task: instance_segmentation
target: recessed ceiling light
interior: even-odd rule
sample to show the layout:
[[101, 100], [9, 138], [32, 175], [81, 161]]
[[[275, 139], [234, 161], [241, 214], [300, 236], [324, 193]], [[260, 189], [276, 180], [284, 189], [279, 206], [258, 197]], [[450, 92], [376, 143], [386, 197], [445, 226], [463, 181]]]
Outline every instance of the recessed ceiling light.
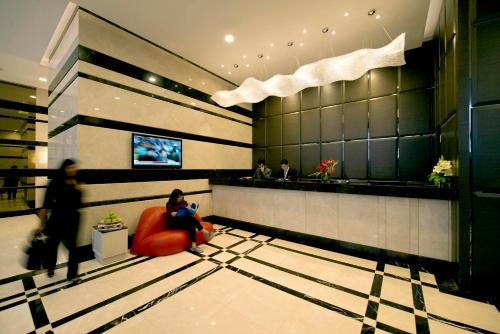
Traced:
[[234, 68], [238, 68], [240, 66], [238, 64], [234, 64], [233, 66]]
[[345, 17], [349, 16], [349, 14], [350, 13], [346, 12], [344, 14]]
[[380, 15], [376, 15], [376, 19], [380, 19], [381, 16]]
[[39, 77], [39, 81], [46, 82], [47, 82], [47, 78], [43, 77]]
[[234, 36], [230, 34], [226, 34], [228, 35], [225, 35], [224, 40], [228, 43], [233, 43], [234, 41]]
[[29, 97], [33, 99], [34, 99], [38, 98], [34, 95], [30, 95]]
[[249, 66], [250, 68], [250, 64], [249, 64], [244, 65], [248, 68]]
[[223, 64], [220, 65], [222, 69], [223, 68], [226, 66]]
[[303, 33], [307, 33], [307, 29], [303, 29], [302, 31]]
[[228, 75], [231, 75], [233, 73], [230, 71], [229, 70]]
[[289, 41], [287, 44], [288, 47], [290, 47], [294, 45], [294, 42], [293, 41]]
[[120, 100], [120, 97], [114, 97], [115, 100]]
[[376, 10], [377, 9], [371, 9], [368, 11], [368, 15], [371, 16], [375, 14]]
[[147, 79], [151, 82], [156, 82], [156, 78], [151, 76], [152, 77], [150, 77]]
[[303, 47], [304, 43], [300, 43], [299, 46], [302, 47]]
[[97, 107], [94, 108], [95, 111], [99, 111], [101, 109]]
[[256, 56], [260, 59], [263, 58], [263, 54], [259, 54]]
[[270, 43], [269, 45], [270, 47], [274, 47], [274, 43]]
[[266, 59], [269, 60], [270, 58], [270, 56], [266, 56]]
[[246, 59], [247, 57], [247, 55], [243, 55], [243, 58]]
[[331, 34], [334, 35], [336, 34], [336, 31], [332, 31]]
[[322, 30], [322, 33], [326, 33], [330, 30], [329, 29], [328, 27], [324, 27]]
[[53, 115], [50, 117], [54, 119], [57, 117]]
[[203, 82], [202, 81], [202, 85], [205, 85], [207, 83]]
[[60, 110], [61, 114], [62, 113], [66, 112], [64, 110]]

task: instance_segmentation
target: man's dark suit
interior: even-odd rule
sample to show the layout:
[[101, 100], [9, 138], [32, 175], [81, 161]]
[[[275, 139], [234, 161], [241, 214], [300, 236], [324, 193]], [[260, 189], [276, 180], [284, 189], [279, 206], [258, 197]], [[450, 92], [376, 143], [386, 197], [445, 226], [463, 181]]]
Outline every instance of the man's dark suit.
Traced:
[[[297, 179], [297, 172], [295, 169], [291, 168], [289, 168], [286, 177], [286, 179], [295, 180]], [[281, 168], [280, 171], [278, 178], [285, 179], [284, 172], [283, 168], [282, 170]]]

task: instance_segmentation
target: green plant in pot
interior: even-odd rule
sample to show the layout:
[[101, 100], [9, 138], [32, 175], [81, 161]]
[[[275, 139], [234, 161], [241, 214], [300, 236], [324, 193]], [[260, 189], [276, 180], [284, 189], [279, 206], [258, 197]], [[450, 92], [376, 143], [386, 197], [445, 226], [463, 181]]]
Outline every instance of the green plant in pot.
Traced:
[[109, 212], [104, 218], [102, 222], [106, 224], [112, 224], [116, 223], [121, 222], [121, 218], [114, 213], [113, 212]]

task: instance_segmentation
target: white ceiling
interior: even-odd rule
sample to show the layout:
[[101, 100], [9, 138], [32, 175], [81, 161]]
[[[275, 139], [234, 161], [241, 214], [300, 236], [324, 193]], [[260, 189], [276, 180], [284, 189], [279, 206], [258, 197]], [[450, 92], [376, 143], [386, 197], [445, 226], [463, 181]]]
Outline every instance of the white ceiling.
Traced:
[[[264, 80], [277, 73], [286, 74], [292, 73], [300, 66], [323, 58], [346, 53], [365, 47], [376, 48], [386, 44], [401, 33], [406, 32], [406, 49], [418, 48], [423, 41], [431, 38], [435, 28], [435, 19], [438, 6], [432, 6], [429, 14], [429, 4], [440, 0], [256, 0], [249, 1], [221, 0], [168, 0], [105, 0], [75, 0], [77, 4], [99, 15], [164, 47], [238, 85], [249, 76]], [[47, 87], [37, 78], [48, 74], [47, 69], [38, 65], [68, 1], [64, 0], [0, 0], [0, 79], [40, 87]], [[235, 42], [231, 44], [224, 43], [224, 35], [228, 33], [235, 35]], [[369, 17], [366, 12], [373, 7], [382, 18]], [[330, 31], [325, 34], [320, 31], [327, 26]], [[286, 46], [289, 41], [295, 42], [293, 47]], [[257, 58], [258, 53], [265, 56], [261, 59]], [[350, 16], [343, 16], [347, 10]], [[331, 35], [333, 29], [337, 34]]]

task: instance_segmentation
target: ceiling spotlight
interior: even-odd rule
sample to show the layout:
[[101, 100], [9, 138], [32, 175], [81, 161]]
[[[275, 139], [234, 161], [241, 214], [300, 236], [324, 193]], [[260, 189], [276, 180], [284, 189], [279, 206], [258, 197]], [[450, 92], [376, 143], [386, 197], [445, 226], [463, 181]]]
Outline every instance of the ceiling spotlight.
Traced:
[[226, 34], [228, 35], [225, 35], [224, 39], [228, 44], [229, 42], [229, 44], [234, 42], [234, 36], [230, 34]]
[[263, 58], [263, 54], [259, 54], [256, 56], [260, 59]]
[[300, 47], [304, 47], [302, 46], [305, 44], [301, 43], [299, 45]]
[[238, 64], [234, 64], [233, 66], [234, 68], [238, 68], [240, 66]]
[[270, 58], [270, 56], [266, 56], [266, 59], [269, 60]]
[[288, 47], [290, 47], [294, 45], [294, 42], [293, 41], [289, 41], [287, 44]]
[[233, 73], [230, 71], [229, 70], [228, 75], [231, 75]]
[[52, 114], [51, 118], [56, 119], [57, 117], [53, 115]]
[[349, 16], [349, 14], [350, 13], [346, 12], [344, 14], [345, 17]]
[[336, 31], [332, 31], [331, 34], [334, 35], [336, 34]]
[[66, 112], [64, 110], [60, 110], [61, 114], [62, 113]]
[[249, 66], [250, 68], [250, 64], [249, 64], [244, 65], [248, 68]]
[[274, 43], [270, 43], [269, 45], [270, 47], [274, 47]]
[[34, 95], [30, 95], [29, 97], [33, 99], [34, 99], [38, 98]]
[[202, 82], [202, 85], [206, 85], [206, 82]]
[[302, 30], [303, 33], [307, 33], [307, 30], [305, 29]]
[[148, 81], [153, 82], [153, 83], [156, 82], [156, 78], [151, 76], [152, 77], [149, 77]]
[[223, 64], [220, 65], [222, 69], [223, 68], [226, 66]]
[[41, 77], [39, 77], [39, 81], [46, 82], [47, 82], [47, 78]]
[[380, 15], [376, 15], [376, 19], [380, 19], [381, 16]]
[[368, 16], [371, 16], [375, 14], [376, 10], [377, 9], [370, 9], [368, 12]]
[[328, 27], [324, 27], [322, 30], [322, 33], [326, 33], [330, 30], [329, 29]]
[[246, 59], [247, 57], [247, 55], [243, 55], [243, 59]]
[[101, 109], [97, 107], [94, 108], [95, 111], [99, 111]]
[[115, 100], [120, 100], [120, 97], [114, 97]]

